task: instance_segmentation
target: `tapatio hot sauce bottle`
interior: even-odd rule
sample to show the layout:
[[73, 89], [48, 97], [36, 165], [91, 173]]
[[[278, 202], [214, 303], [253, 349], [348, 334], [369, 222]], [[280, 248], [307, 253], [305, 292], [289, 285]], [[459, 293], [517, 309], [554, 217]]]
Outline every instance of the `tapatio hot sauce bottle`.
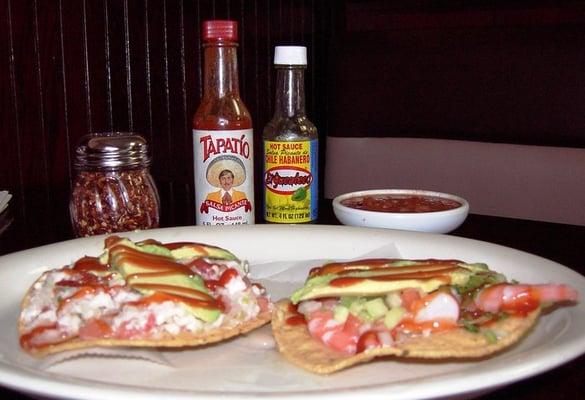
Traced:
[[202, 35], [204, 51], [204, 77], [203, 98], [193, 118], [194, 175], [196, 212], [196, 221], [198, 225], [223, 225], [254, 224], [253, 134], [251, 117], [239, 94], [239, 87], [237, 63], [237, 47], [238, 43], [237, 22], [224, 20], [203, 21], [202, 28]]
[[267, 222], [280, 223], [303, 223], [317, 220], [318, 202], [318, 135], [316, 126], [306, 117], [304, 87], [304, 74], [307, 64], [306, 47], [296, 46], [276, 46], [275, 51], [274, 62], [277, 73], [275, 107], [274, 116], [265, 127], [263, 133], [264, 157], [264, 217]]

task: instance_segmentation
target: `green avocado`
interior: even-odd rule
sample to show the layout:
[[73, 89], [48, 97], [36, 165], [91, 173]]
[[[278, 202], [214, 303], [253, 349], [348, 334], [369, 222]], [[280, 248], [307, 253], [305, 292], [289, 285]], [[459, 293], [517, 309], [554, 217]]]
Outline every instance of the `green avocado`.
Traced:
[[[156, 291], [193, 299], [198, 300], [207, 300], [198, 293], [209, 294], [202, 278], [196, 274], [192, 275], [187, 275], [179, 273], [170, 275], [151, 277], [147, 275], [134, 275], [127, 278], [128, 284], [144, 294], [148, 295]], [[196, 307], [186, 302], [181, 301], [180, 304], [201, 320], [208, 322], [213, 322], [220, 316], [221, 312], [219, 309], [212, 309], [200, 307]], [[164, 285], [164, 287], [159, 287], [156, 285]]]
[[[113, 247], [116, 247], [120, 245], [124, 246], [150, 254], [159, 255], [168, 257], [173, 258], [170, 250], [166, 249], [164, 246], [150, 243], [148, 244], [138, 244], [134, 242], [127, 238], [120, 238]], [[100, 262], [107, 263], [110, 257], [111, 249], [106, 249], [100, 256]]]
[[[382, 280], [367, 279], [384, 274], [388, 274], [388, 269], [356, 269], [343, 275], [344, 278], [364, 278], [359, 281], [350, 285], [332, 286], [329, 282], [341, 276], [334, 274], [319, 275], [307, 280], [304, 286], [293, 293], [290, 300], [294, 304], [304, 300], [326, 297], [357, 296], [379, 296], [394, 291], [409, 288], [417, 288], [428, 294], [446, 284], [443, 279], [416, 279]], [[465, 286], [471, 277], [478, 273], [487, 271], [485, 264], [468, 264], [460, 263], [458, 270], [448, 273], [451, 280], [450, 284], [454, 286]], [[415, 267], [416, 263], [396, 262], [388, 266], [411, 266]]]
[[[206, 300], [200, 293], [209, 294], [204, 281], [199, 275], [193, 272], [186, 266], [178, 262], [177, 258], [173, 257], [173, 253], [165, 247], [154, 244], [138, 245], [127, 239], [123, 239], [118, 243], [124, 245], [109, 250], [108, 259], [111, 266], [122, 274], [129, 285], [147, 296], [157, 291], [197, 300]], [[221, 314], [221, 310], [194, 306], [187, 301], [179, 303], [198, 318], [206, 322], [214, 322]], [[124, 255], [128, 252], [127, 247], [145, 253], [145, 257], [134, 257], [124, 258]]]
[[[150, 276], [147, 274], [131, 274], [127, 276], [127, 283], [132, 286], [139, 284], [143, 285], [148, 284], [166, 285], [179, 288], [195, 289], [208, 295], [208, 293], [203, 280], [199, 275], [195, 274], [191, 275], [187, 275], [180, 273], [172, 273], [174, 274], [155, 276]], [[190, 296], [184, 294], [185, 298]]]
[[179, 267], [173, 258], [150, 253], [143, 251], [138, 247], [126, 246], [146, 254], [142, 257], [145, 259], [138, 262], [136, 260], [124, 258], [128, 251], [123, 247], [114, 248], [109, 250], [109, 263], [111, 267], [117, 270], [125, 277], [133, 274], [154, 272], [172, 269]]
[[148, 253], [151, 254], [164, 256], [172, 258], [173, 256], [171, 251], [165, 247], [160, 245], [152, 244], [146, 244], [144, 245], [138, 246], [140, 250]]
[[222, 312], [218, 309], [208, 309], [200, 307], [195, 307], [181, 301], [181, 306], [184, 307], [197, 318], [206, 322], [213, 322], [219, 318]]
[[185, 244], [184, 246], [171, 250], [172, 256], [176, 259], [188, 259], [196, 257], [201, 257], [217, 259], [238, 261], [238, 258], [234, 254], [223, 248], [197, 243]]

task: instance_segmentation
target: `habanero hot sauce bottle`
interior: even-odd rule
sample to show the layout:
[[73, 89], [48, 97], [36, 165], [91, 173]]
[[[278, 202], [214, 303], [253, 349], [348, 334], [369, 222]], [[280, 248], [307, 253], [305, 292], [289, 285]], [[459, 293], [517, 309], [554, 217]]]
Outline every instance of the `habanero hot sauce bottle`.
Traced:
[[263, 133], [264, 155], [264, 217], [267, 222], [276, 223], [307, 223], [316, 221], [318, 209], [318, 133], [316, 127], [307, 117], [305, 110], [304, 75], [307, 64], [306, 47], [298, 46], [276, 46], [275, 51], [274, 62], [277, 73], [274, 116], [265, 127]]
[[234, 225], [254, 223], [253, 131], [250, 114], [239, 95], [239, 87], [237, 61], [238, 34], [236, 21], [221, 20], [203, 21], [202, 28], [202, 35], [204, 51], [204, 77], [203, 98], [193, 118], [194, 182], [195, 186], [196, 220], [197, 225]]

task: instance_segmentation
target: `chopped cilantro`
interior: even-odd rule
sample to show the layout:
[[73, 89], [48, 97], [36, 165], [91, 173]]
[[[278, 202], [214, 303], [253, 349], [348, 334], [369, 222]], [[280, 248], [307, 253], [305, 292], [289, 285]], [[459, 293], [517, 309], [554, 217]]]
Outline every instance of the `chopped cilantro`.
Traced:
[[462, 322], [464, 329], [465, 329], [470, 332], [474, 333], [478, 333], [479, 332], [479, 328], [470, 321], [465, 319], [460, 321]]
[[497, 343], [498, 339], [495, 333], [491, 330], [485, 330], [483, 333], [484, 336], [488, 342], [488, 343], [493, 344]]

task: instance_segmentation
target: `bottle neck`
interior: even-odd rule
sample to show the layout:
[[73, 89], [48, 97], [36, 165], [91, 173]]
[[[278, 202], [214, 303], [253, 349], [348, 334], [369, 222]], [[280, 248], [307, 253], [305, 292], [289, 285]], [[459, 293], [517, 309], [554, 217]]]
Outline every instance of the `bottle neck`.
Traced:
[[220, 98], [229, 95], [239, 96], [239, 88], [237, 58], [237, 44], [230, 42], [228, 43], [208, 43], [204, 44], [204, 97], [211, 98]]
[[296, 66], [277, 66], [276, 98], [275, 103], [275, 116], [291, 117], [301, 115], [305, 115], [304, 73], [306, 67], [294, 65]]

